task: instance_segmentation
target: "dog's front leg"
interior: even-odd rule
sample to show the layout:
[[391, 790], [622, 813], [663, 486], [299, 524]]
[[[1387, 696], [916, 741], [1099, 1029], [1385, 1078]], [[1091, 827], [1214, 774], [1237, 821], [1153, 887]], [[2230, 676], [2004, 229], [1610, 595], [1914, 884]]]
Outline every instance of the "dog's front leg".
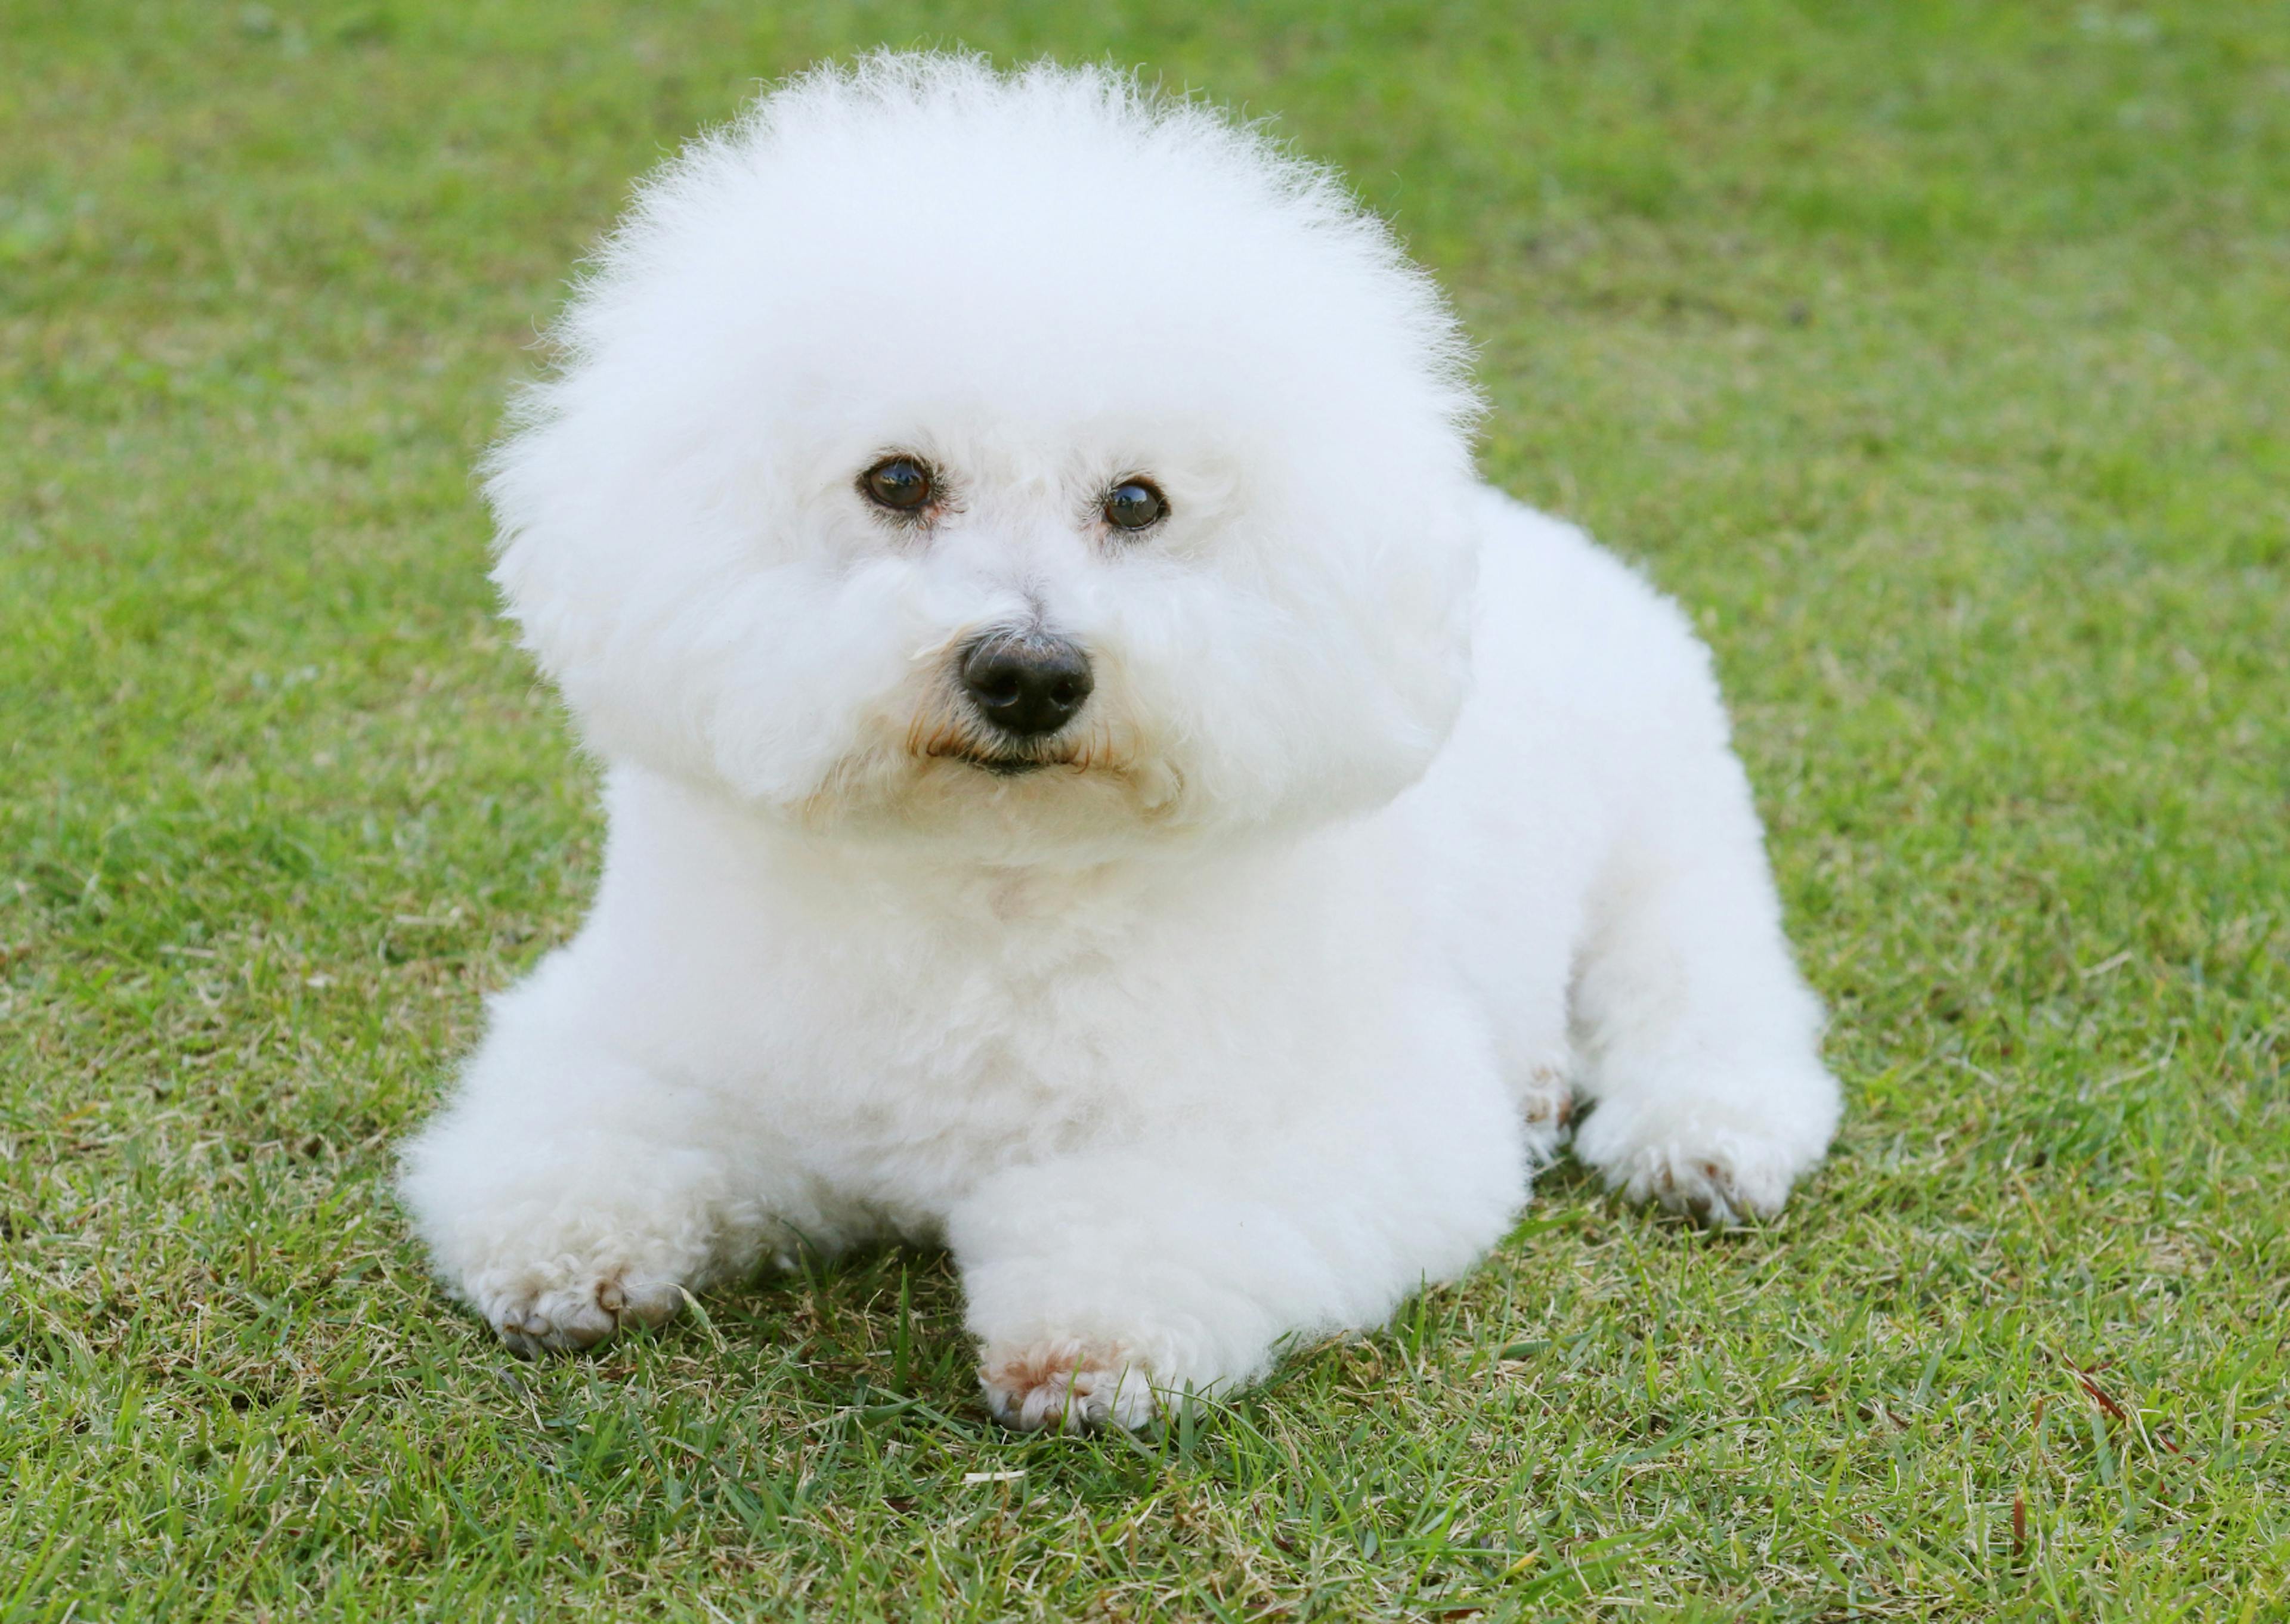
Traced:
[[1576, 1153], [1626, 1194], [1718, 1224], [1777, 1212], [1793, 1183], [1820, 1160], [1838, 1122], [1839, 1090], [1818, 1056], [1819, 1008], [1792, 964], [1747, 786], [1731, 756], [1714, 753], [1674, 775], [1675, 804], [1661, 807], [1636, 838], [1621, 843], [1592, 899], [1572, 999], [1576, 1039], [1588, 1062], [1583, 1084], [1596, 1108], [1575, 1132]]
[[1464, 1088], [1451, 1076], [1429, 1092], [1289, 1122], [1273, 1140], [1223, 1136], [1213, 1124], [1116, 1150], [1101, 1150], [1007, 1171], [986, 1181], [953, 1212], [948, 1232], [967, 1293], [969, 1327], [981, 1342], [984, 1396], [996, 1417], [1019, 1428], [1142, 1423], [1196, 1394], [1228, 1391], [1261, 1375], [1288, 1338], [1380, 1324], [1411, 1290], [1463, 1270], [1501, 1235], [1525, 1191], [1525, 1153], [1516, 1113], [1490, 1070]]
[[543, 975], [497, 1004], [492, 1029], [464, 1074], [457, 1097], [406, 1148], [400, 1188], [441, 1277], [521, 1354], [586, 1348], [629, 1324], [658, 1324], [677, 1310], [686, 1291], [753, 1258], [773, 1228], [763, 1196], [776, 1184], [767, 1144], [736, 1101], [725, 1093], [657, 1076], [583, 1022], [581, 1007]]

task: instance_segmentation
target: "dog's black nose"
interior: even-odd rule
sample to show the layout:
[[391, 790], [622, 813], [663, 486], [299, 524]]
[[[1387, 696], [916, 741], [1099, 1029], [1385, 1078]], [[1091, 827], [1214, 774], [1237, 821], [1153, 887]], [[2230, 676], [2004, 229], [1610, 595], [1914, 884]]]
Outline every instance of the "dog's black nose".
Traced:
[[1002, 732], [1020, 737], [1039, 736], [1060, 729], [1081, 709], [1093, 686], [1089, 660], [1080, 646], [1065, 638], [1044, 633], [1020, 634], [1004, 632], [987, 635], [968, 647], [959, 667], [960, 683], [981, 715]]

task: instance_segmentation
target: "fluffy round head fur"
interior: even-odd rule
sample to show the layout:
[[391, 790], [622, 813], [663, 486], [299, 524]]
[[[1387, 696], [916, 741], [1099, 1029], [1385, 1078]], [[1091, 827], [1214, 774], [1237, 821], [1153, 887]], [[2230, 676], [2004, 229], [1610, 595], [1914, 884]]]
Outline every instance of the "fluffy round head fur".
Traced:
[[[969, 57], [886, 55], [792, 81], [653, 177], [562, 319], [563, 366], [530, 392], [489, 473], [502, 541], [496, 577], [527, 640], [599, 754], [681, 776], [813, 828], [941, 841], [1001, 859], [1323, 820], [1385, 801], [1421, 773], [1446, 735], [1467, 678], [1470, 391], [1459, 332], [1434, 287], [1332, 178], [1215, 113], [1104, 71], [1038, 66], [1005, 76]], [[1087, 652], [1094, 686], [1067, 727], [1025, 740], [997, 736], [961, 687], [961, 653], [984, 635], [1062, 637]], [[892, 455], [928, 470], [930, 500], [909, 513], [869, 499], [864, 472]], [[1107, 493], [1141, 477], [1165, 497], [1166, 515], [1134, 532], [1109, 521]]]

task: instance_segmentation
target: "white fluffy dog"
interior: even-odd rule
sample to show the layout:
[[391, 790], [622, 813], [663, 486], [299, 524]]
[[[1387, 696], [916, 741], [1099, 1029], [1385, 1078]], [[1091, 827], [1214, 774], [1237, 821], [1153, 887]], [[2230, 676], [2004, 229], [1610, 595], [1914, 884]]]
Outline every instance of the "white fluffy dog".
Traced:
[[1614, 1187], [1718, 1223], [1773, 1211], [1825, 1149], [1838, 1115], [1706, 654], [1678, 612], [1584, 537], [1477, 482], [1464, 340], [1437, 291], [1333, 179], [1197, 105], [1158, 100], [1117, 75], [1038, 67], [1006, 77], [966, 58], [890, 56], [797, 80], [653, 178], [564, 319], [564, 366], [534, 392], [490, 470], [508, 607], [606, 768], [610, 842], [595, 908], [576, 940], [500, 1000], [453, 1101], [408, 1148], [402, 1188], [444, 1278], [521, 1351], [577, 1347], [674, 1312], [687, 1289], [791, 1251], [891, 1236], [944, 1242], [962, 1274], [990, 1411], [1016, 1427], [1142, 1422], [1179, 1395], [1245, 1383], [1295, 1334], [1375, 1324], [1419, 1284], [1461, 1272], [1502, 1235], [1581, 1097], [1576, 1150]]

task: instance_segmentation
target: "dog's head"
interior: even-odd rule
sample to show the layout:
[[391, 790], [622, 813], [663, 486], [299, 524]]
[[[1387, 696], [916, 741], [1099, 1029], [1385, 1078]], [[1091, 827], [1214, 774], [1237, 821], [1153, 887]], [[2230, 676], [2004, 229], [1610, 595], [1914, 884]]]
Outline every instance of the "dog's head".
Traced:
[[927, 837], [1005, 856], [1101, 848], [1181, 831], [1317, 821], [1382, 802], [1419, 775], [1445, 737], [1467, 677], [1470, 394], [1458, 332], [1436, 291], [1329, 178], [1194, 104], [1157, 100], [1117, 76], [1040, 68], [1002, 77], [970, 58], [884, 57], [781, 88], [732, 131], [701, 142], [650, 183], [563, 320], [563, 369], [532, 392], [490, 472], [503, 542], [496, 576], [528, 641], [599, 751], [700, 781], [813, 828]]

